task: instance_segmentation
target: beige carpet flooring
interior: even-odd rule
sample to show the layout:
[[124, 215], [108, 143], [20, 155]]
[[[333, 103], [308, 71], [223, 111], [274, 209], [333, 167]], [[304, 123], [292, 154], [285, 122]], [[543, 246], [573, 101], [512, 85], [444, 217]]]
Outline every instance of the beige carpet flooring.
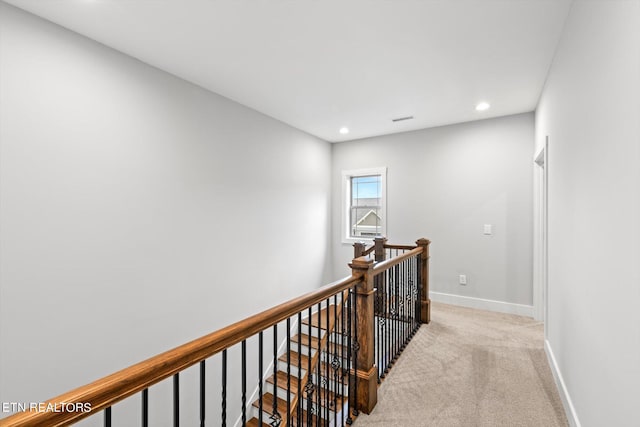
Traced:
[[370, 415], [361, 414], [354, 423], [354, 427], [377, 426], [492, 427], [502, 426], [517, 427], [522, 426], [551, 427], [568, 425], [543, 347], [543, 325], [529, 318], [433, 303], [431, 323], [421, 327], [378, 389], [378, 403]]

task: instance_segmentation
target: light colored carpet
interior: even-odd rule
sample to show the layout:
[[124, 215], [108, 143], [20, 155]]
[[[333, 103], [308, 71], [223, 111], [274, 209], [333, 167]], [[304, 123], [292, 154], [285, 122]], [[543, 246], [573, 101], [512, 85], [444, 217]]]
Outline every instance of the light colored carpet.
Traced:
[[530, 318], [433, 303], [431, 323], [421, 327], [378, 389], [378, 403], [370, 415], [361, 414], [354, 423], [354, 427], [375, 426], [493, 427], [502, 426], [514, 427], [527, 426], [543, 427], [568, 426], [566, 418], [543, 348], [543, 324]]

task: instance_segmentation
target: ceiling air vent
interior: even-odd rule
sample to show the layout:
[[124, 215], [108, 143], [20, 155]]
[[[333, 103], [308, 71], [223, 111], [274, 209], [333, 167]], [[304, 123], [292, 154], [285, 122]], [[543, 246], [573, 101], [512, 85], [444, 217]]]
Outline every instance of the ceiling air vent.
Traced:
[[398, 122], [408, 120], [410, 120], [414, 118], [413, 116], [405, 116], [407, 117], [403, 117], [392, 119], [392, 122]]

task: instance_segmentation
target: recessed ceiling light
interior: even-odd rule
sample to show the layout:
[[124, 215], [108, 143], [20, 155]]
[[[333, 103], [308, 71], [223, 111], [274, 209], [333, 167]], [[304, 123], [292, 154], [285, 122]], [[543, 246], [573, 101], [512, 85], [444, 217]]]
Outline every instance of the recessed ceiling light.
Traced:
[[477, 104], [475, 108], [478, 111], [484, 111], [489, 109], [490, 108], [490, 104], [486, 102], [481, 102]]
[[349, 133], [349, 129], [346, 127], [342, 127], [339, 129], [339, 133], [344, 135]]

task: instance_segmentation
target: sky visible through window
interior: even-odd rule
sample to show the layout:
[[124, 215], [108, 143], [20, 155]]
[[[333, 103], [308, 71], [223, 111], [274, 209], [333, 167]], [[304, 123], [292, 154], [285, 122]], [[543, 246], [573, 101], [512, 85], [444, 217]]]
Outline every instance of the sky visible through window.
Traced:
[[381, 197], [381, 193], [380, 176], [376, 175], [372, 176], [352, 177], [352, 197], [354, 200], [359, 199], [372, 199]]

